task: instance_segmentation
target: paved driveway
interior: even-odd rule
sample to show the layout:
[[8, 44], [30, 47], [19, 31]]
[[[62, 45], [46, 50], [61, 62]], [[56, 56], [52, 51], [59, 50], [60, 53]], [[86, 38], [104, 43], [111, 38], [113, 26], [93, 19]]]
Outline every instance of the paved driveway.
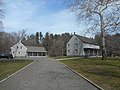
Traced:
[[26, 68], [20, 72], [8, 79], [0, 84], [0, 90], [98, 90], [98, 89], [86, 81], [76, 74], [74, 73], [70, 70], [64, 66], [64, 65], [53, 59], [48, 58], [44, 57], [40, 58], [33, 58], [35, 61], [32, 65]]

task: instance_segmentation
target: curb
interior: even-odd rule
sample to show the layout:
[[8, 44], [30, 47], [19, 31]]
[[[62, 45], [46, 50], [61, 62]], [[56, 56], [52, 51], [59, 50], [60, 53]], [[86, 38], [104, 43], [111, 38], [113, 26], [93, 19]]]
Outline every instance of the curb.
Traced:
[[91, 84], [100, 90], [105, 90], [99, 86], [87, 78], [85, 77], [81, 74], [71, 68], [65, 64], [59, 61], [59, 62], [69, 69], [73, 72], [81, 77], [89, 83]]
[[22, 68], [14, 73], [10, 75], [4, 79], [0, 81], [0, 84], [13, 76], [26, 68], [33, 64], [35, 61], [33, 61], [33, 62]]
[[78, 57], [74, 58], [68, 58], [56, 59], [57, 60], [66, 60], [75, 59], [79, 59], [81, 57]]

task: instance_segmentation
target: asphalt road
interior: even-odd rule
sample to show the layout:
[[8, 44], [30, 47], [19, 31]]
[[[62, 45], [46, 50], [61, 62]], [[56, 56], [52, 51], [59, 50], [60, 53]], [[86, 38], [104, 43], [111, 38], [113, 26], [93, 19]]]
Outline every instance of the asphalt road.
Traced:
[[45, 57], [40, 57], [42, 58], [31, 58], [35, 60], [35, 61], [32, 65], [26, 68], [5, 81], [1, 83], [0, 84], [0, 90], [99, 90], [91, 84], [87, 82], [87, 81], [83, 79], [79, 76], [64, 66], [64, 65], [57, 61], [56, 60]]

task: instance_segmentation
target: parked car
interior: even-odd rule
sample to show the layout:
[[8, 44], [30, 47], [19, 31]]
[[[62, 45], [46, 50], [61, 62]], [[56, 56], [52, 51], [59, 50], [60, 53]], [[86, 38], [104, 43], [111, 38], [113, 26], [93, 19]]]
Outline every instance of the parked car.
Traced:
[[11, 59], [13, 58], [13, 55], [11, 54], [0, 54], [0, 58], [4, 58]]

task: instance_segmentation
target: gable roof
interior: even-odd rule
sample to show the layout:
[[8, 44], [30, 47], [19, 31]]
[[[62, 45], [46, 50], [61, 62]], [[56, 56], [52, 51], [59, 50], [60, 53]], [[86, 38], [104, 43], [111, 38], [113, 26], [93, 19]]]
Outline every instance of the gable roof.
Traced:
[[27, 52], [46, 52], [45, 48], [44, 47], [32, 46], [26, 46], [27, 48]]
[[74, 36], [76, 36], [84, 43], [92, 44], [97, 45], [98, 45], [94, 39], [85, 37], [84, 36], [76, 35]]
[[17, 43], [10, 48], [14, 48], [18, 46], [22, 46], [26, 48], [27, 47], [20, 42]]

